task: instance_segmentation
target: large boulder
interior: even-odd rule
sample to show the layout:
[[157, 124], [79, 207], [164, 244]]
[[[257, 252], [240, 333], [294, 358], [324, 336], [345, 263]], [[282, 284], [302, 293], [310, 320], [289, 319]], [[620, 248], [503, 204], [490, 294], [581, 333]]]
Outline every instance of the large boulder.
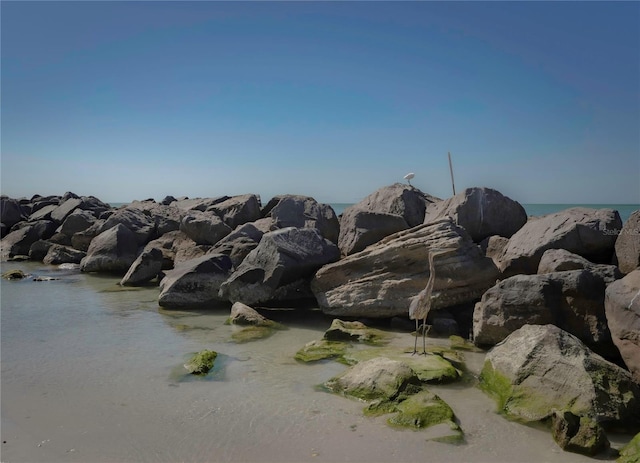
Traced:
[[134, 234], [138, 246], [142, 246], [151, 240], [155, 238], [156, 229], [154, 220], [149, 217], [144, 211], [133, 207], [127, 207], [118, 210], [108, 217], [104, 223], [96, 230], [99, 234], [113, 227], [118, 224], [122, 224]]
[[84, 251], [87, 251], [93, 239], [99, 234], [106, 219], [97, 219], [94, 223], [87, 228], [81, 231], [75, 232], [71, 237], [71, 243], [73, 248]]
[[181, 222], [187, 212], [177, 207], [157, 203], [152, 200], [146, 200], [144, 201], [134, 201], [129, 204], [127, 208], [139, 209], [145, 213], [155, 225], [156, 232], [155, 236], [161, 236], [172, 231], [179, 230]]
[[568, 411], [579, 417], [588, 417], [603, 425], [611, 424], [633, 427], [640, 425], [640, 386], [633, 379], [630, 373], [589, 350], [578, 338], [553, 325], [526, 325], [510, 335], [488, 352], [480, 377], [480, 386], [497, 400], [499, 411], [510, 417], [527, 422], [542, 420], [551, 417], [554, 411]]
[[109, 229], [104, 231], [94, 238], [88, 248], [86, 257], [83, 258], [80, 264], [81, 271], [86, 272], [97, 272], [116, 273], [125, 274], [137, 256], [138, 246], [136, 235], [123, 224], [119, 223]]
[[81, 232], [87, 229], [95, 223], [97, 219], [90, 211], [80, 209], [76, 209], [68, 215], [62, 224], [59, 228], [59, 232], [60, 232], [70, 237], [76, 233]]
[[18, 200], [4, 196], [0, 197], [0, 220], [9, 230], [14, 225], [19, 222], [26, 218], [23, 210]]
[[495, 235], [509, 238], [521, 228], [527, 221], [527, 215], [525, 209], [517, 202], [490, 188], [475, 188], [468, 188], [449, 199], [431, 204], [426, 208], [424, 223], [433, 222], [446, 217], [451, 217], [453, 221], [464, 228], [469, 234], [474, 242], [479, 243], [486, 238]]
[[[221, 287], [221, 295], [232, 302], [240, 301], [248, 305], [278, 299], [296, 298], [297, 291], [301, 290], [298, 298], [308, 297], [311, 292], [303, 291], [295, 283], [302, 282], [302, 288], [308, 288], [308, 281], [319, 268], [328, 263], [336, 261], [339, 257], [339, 251], [336, 245], [322, 236], [317, 229], [289, 227], [264, 234], [258, 246], [249, 253], [234, 273]], [[286, 294], [278, 294], [279, 289], [284, 291], [288, 285], [294, 285], [295, 291], [285, 291]]]
[[341, 218], [338, 245], [343, 255], [350, 255], [363, 250], [368, 246], [377, 242], [387, 236], [402, 230], [409, 228], [404, 218], [398, 215], [364, 210], [352, 207], [346, 209]]
[[513, 332], [525, 325], [539, 325], [554, 324], [574, 335], [598, 353], [609, 358], [618, 358], [618, 352], [612, 342], [605, 314], [604, 300], [606, 281], [601, 275], [588, 270], [575, 270], [539, 275], [517, 275], [503, 280], [485, 292], [480, 301], [476, 304], [473, 316], [473, 340], [478, 345], [495, 345]]
[[213, 213], [207, 213], [194, 210], [185, 215], [180, 226], [180, 230], [197, 244], [204, 245], [214, 245], [233, 230], [221, 220], [218, 216]]
[[640, 269], [633, 271], [623, 278], [609, 285], [606, 290], [605, 303], [605, 311], [614, 344], [618, 347], [623, 360], [637, 382], [640, 383]]
[[43, 220], [52, 221], [52, 217], [51, 216], [54, 211], [58, 208], [58, 204], [59, 203], [55, 202], [34, 210], [27, 220], [31, 222]]
[[158, 276], [162, 269], [163, 261], [163, 255], [161, 250], [152, 246], [151, 248], [143, 250], [133, 263], [119, 284], [125, 286], [140, 286], [150, 281]]
[[581, 207], [576, 207], [538, 218], [531, 219], [511, 237], [500, 258], [500, 269], [506, 277], [516, 274], [531, 274], [536, 273], [543, 253], [548, 249], [563, 249], [582, 256], [595, 263], [611, 263], [616, 238], [615, 231], [621, 229], [622, 223], [618, 212], [610, 209], [593, 209]]
[[267, 214], [272, 219], [272, 224], [271, 229], [280, 229], [292, 227], [299, 228], [313, 228], [318, 230], [323, 237], [334, 243], [337, 243], [340, 229], [340, 224], [333, 208], [327, 204], [319, 203], [313, 198], [305, 196], [295, 195], [283, 195], [274, 197], [265, 207], [263, 215]]
[[40, 220], [33, 222], [22, 222], [15, 225], [13, 230], [0, 240], [0, 253], [3, 260], [19, 255], [29, 255], [30, 249], [33, 244], [40, 240], [45, 240], [52, 236], [55, 230], [55, 223], [48, 220]]
[[556, 272], [573, 270], [586, 269], [598, 274], [602, 276], [608, 284], [622, 277], [623, 276], [619, 269], [614, 265], [600, 264], [594, 264], [583, 257], [562, 249], [549, 249], [543, 254], [538, 267], [538, 274], [552, 273]]
[[466, 231], [449, 220], [443, 220], [432, 224], [422, 225], [393, 234], [360, 252], [323, 267], [316, 274], [311, 287], [323, 312], [333, 316], [387, 318], [408, 315], [410, 303], [425, 287], [429, 278], [428, 254], [430, 250], [450, 250], [449, 254], [435, 260], [436, 272], [431, 304], [432, 310], [454, 306], [479, 299], [483, 293], [495, 283], [499, 272], [491, 259], [483, 256], [479, 247], [473, 243]]
[[201, 257], [182, 262], [172, 270], [168, 271], [160, 283], [159, 305], [166, 308], [196, 308], [220, 305], [224, 300], [219, 297], [219, 290], [222, 283], [229, 277], [232, 266], [230, 258], [222, 254], [210, 254]]
[[231, 259], [234, 267], [238, 267], [244, 259], [251, 251], [257, 247], [264, 233], [260, 230], [252, 223], [247, 223], [240, 226], [216, 243], [210, 252], [222, 253], [228, 255]]
[[86, 253], [75, 249], [71, 247], [52, 243], [43, 259], [43, 263], [50, 265], [57, 265], [67, 263], [80, 264], [82, 260], [86, 255]]
[[55, 209], [51, 213], [51, 220], [55, 221], [56, 223], [61, 224], [67, 217], [71, 213], [82, 204], [82, 199], [75, 197], [70, 197], [64, 201]]
[[235, 196], [214, 205], [208, 207], [205, 211], [215, 213], [221, 218], [223, 222], [233, 229], [240, 225], [257, 220], [261, 218], [261, 207], [260, 198], [254, 194], [247, 194], [245, 195]]
[[184, 211], [198, 211], [202, 212], [206, 211], [206, 209], [229, 199], [229, 196], [220, 196], [222, 197], [208, 198], [179, 198], [169, 204], [176, 207]]
[[629, 217], [620, 231], [615, 244], [615, 252], [620, 270], [624, 273], [631, 272], [640, 266], [640, 210], [636, 210]]

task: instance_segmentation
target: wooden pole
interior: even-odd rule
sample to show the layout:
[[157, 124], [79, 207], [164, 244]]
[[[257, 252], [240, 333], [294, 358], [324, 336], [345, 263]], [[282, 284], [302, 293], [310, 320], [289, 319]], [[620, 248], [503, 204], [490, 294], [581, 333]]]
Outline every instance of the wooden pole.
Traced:
[[456, 193], [455, 188], [453, 171], [452, 164], [451, 155], [449, 151], [448, 153], [448, 157], [450, 170], [452, 184], [453, 192], [454, 197]]

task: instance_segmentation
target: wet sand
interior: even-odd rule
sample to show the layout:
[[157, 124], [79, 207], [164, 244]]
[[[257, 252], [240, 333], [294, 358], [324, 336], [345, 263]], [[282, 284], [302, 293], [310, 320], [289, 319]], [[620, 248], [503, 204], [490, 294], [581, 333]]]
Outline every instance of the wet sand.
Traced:
[[[2, 368], [2, 462], [387, 462], [577, 462], [594, 460], [559, 450], [548, 431], [511, 422], [494, 413], [495, 403], [472, 385], [463, 383], [430, 388], [451, 405], [465, 434], [465, 443], [458, 445], [429, 441], [425, 432], [393, 429], [385, 424], [386, 417], [371, 418], [363, 416], [364, 403], [317, 390], [317, 386], [347, 368], [333, 360], [309, 365], [296, 362], [292, 355], [307, 342], [321, 337], [331, 321], [316, 311], [300, 311], [296, 317], [277, 316], [290, 327], [266, 339], [244, 344], [229, 342], [234, 327], [223, 324], [229, 311], [187, 312], [158, 310], [156, 287], [129, 291], [118, 290], [113, 278], [69, 274], [54, 282], [2, 282], [1, 340]], [[185, 377], [182, 366], [188, 354], [206, 348], [220, 352], [214, 373], [203, 379]], [[393, 345], [411, 347], [414, 341], [409, 333], [393, 332]], [[483, 354], [465, 354], [469, 370], [477, 372], [482, 364]], [[55, 274], [52, 269], [32, 264], [11, 265], [31, 272]], [[629, 436], [612, 436], [613, 443], [622, 442]], [[448, 344], [446, 340], [432, 339], [428, 342]]]

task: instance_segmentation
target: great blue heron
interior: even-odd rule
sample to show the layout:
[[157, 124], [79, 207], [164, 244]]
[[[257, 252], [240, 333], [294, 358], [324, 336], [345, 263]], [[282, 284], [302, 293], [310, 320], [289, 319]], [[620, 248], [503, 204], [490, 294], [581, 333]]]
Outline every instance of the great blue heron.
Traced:
[[412, 180], [415, 176], [416, 175], [412, 172], [405, 175], [404, 178], [405, 179], [408, 181], [409, 185], [411, 185], [411, 178]]
[[431, 307], [431, 300], [435, 279], [435, 274], [434, 257], [448, 253], [450, 249], [433, 249], [428, 252], [429, 272], [429, 278], [426, 286], [412, 301], [409, 308], [409, 318], [416, 320], [416, 332], [413, 355], [417, 354], [417, 341], [419, 330], [419, 321], [422, 320], [423, 355], [427, 355], [426, 348], [426, 338], [427, 330], [426, 320]]

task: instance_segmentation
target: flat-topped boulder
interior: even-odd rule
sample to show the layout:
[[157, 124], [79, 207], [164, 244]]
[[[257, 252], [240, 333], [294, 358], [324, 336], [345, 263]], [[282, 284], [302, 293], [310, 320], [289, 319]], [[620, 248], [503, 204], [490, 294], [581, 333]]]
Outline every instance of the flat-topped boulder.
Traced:
[[451, 217], [455, 223], [463, 227], [469, 234], [474, 242], [479, 243], [486, 238], [496, 235], [508, 238], [518, 231], [527, 221], [527, 214], [522, 205], [493, 189], [475, 187], [467, 189], [448, 199], [430, 204], [426, 210], [424, 223], [434, 222], [446, 217]]
[[580, 207], [576, 207], [530, 220], [511, 237], [500, 258], [500, 269], [506, 277], [516, 274], [531, 274], [536, 273], [543, 254], [547, 249], [563, 249], [581, 256], [595, 263], [611, 263], [617, 234], [616, 230], [621, 230], [622, 224], [618, 211], [610, 209], [595, 209]]
[[564, 271], [586, 269], [603, 276], [608, 284], [622, 277], [623, 276], [619, 269], [615, 265], [599, 264], [594, 264], [583, 257], [563, 249], [549, 249], [543, 254], [538, 267], [538, 274], [550, 273]]
[[293, 227], [298, 228], [312, 228], [317, 229], [322, 236], [332, 242], [337, 244], [340, 226], [339, 222], [334, 210], [330, 205], [317, 202], [314, 198], [300, 195], [280, 195], [272, 198], [262, 211], [262, 215], [271, 219], [271, 224], [266, 227], [271, 230]]
[[247, 223], [238, 227], [215, 244], [211, 251], [226, 254], [231, 258], [234, 267], [238, 267], [249, 253], [257, 247], [264, 233], [255, 226], [254, 223]]
[[84, 272], [99, 272], [125, 274], [138, 255], [138, 246], [136, 235], [124, 225], [118, 222], [116, 225], [102, 232], [93, 239], [87, 250], [87, 254], [80, 263], [80, 269]]
[[246, 194], [244, 195], [234, 196], [226, 200], [210, 206], [205, 211], [212, 212], [218, 215], [224, 223], [228, 225], [232, 230], [240, 225], [257, 220], [261, 218], [261, 204], [259, 196], [254, 194]]
[[214, 212], [202, 212], [194, 210], [186, 214], [183, 219], [180, 226], [180, 230], [197, 244], [206, 245], [214, 245], [224, 237], [231, 233], [232, 229], [226, 224]]
[[636, 210], [630, 216], [624, 224], [617, 237], [615, 244], [615, 252], [619, 268], [624, 273], [630, 273], [640, 266], [640, 210]]
[[402, 230], [408, 229], [409, 226], [404, 218], [399, 215], [380, 212], [369, 211], [353, 207], [349, 207], [343, 212], [340, 223], [340, 232], [338, 241], [338, 245], [343, 255], [350, 255], [363, 250], [368, 246], [376, 243], [385, 237]]
[[490, 258], [485, 257], [463, 228], [446, 219], [434, 223], [418, 226], [389, 236], [360, 252], [323, 267], [315, 275], [311, 287], [323, 312], [333, 316], [387, 318], [398, 316], [408, 316], [410, 303], [425, 287], [429, 278], [428, 254], [430, 250], [449, 250], [448, 254], [435, 259], [435, 280], [432, 298], [432, 310], [449, 307], [479, 299], [486, 290], [495, 284], [499, 272]]

